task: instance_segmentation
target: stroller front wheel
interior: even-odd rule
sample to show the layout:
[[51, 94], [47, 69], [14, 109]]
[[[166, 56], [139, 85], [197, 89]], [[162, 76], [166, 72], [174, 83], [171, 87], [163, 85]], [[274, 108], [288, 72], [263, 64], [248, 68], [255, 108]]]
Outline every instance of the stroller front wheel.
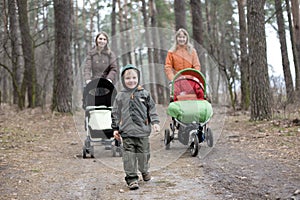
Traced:
[[197, 156], [199, 149], [199, 141], [198, 136], [197, 134], [193, 134], [192, 139], [192, 141], [190, 145], [190, 152], [192, 156], [193, 157]]

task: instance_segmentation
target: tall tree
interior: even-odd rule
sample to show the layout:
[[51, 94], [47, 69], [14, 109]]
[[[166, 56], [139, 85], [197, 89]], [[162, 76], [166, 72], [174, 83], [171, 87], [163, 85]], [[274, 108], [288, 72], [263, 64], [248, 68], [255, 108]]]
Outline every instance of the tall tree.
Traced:
[[293, 28], [292, 25], [291, 18], [289, 1], [287, 0], [286, 1], [287, 9], [289, 22], [290, 28], [291, 37], [292, 45], [294, 60], [295, 67], [296, 81], [296, 87], [297, 97], [299, 101], [300, 99], [300, 21], [299, 0], [291, 0], [293, 20]]
[[[219, 47], [220, 39], [218, 32], [218, 25], [217, 12], [218, 14], [217, 8], [218, 3], [222, 3], [221, 2], [205, 0], [205, 9], [206, 31], [206, 35], [207, 37], [205, 43], [207, 44], [205, 45], [209, 55], [211, 56], [220, 64], [220, 51]], [[220, 73], [216, 73], [215, 68], [213, 67], [210, 67], [206, 68], [206, 76], [210, 81], [211, 92], [212, 96], [210, 97], [211, 99], [214, 103], [218, 103], [219, 97], [218, 98], [219, 92], [219, 83]], [[213, 64], [212, 62], [206, 65], [209, 65]], [[223, 67], [221, 70], [224, 71]], [[220, 67], [223, 65], [218, 65]]]
[[250, 98], [249, 77], [249, 65], [248, 61], [247, 44], [247, 35], [246, 18], [245, 11], [244, 9], [246, 1], [244, 0], [237, 0], [238, 4], [239, 22], [239, 26], [240, 30], [239, 34], [240, 44], [240, 63], [241, 83], [241, 106], [243, 110], [247, 110], [249, 108], [250, 102]]
[[8, 4], [9, 25], [9, 32], [12, 50], [11, 51], [12, 72], [12, 84], [14, 89], [13, 94], [13, 102], [14, 104], [18, 104], [19, 108], [22, 108], [24, 106], [24, 102], [22, 102], [21, 94], [20, 92], [19, 85], [21, 85], [21, 70], [20, 61], [21, 49], [19, 43], [20, 43], [19, 39], [17, 17], [17, 9], [16, 0], [10, 0]]
[[206, 73], [206, 67], [201, 61], [205, 59], [200, 55], [204, 55], [203, 54], [201, 46], [203, 45], [203, 29], [202, 14], [201, 1], [199, 0], [190, 0], [190, 4], [192, 16], [193, 37], [194, 41], [194, 46], [198, 54], [198, 56], [200, 60], [200, 64], [202, 64], [201, 69], [201, 70], [205, 75]]
[[158, 84], [162, 78], [161, 76], [161, 72], [158, 67], [160, 67], [160, 65], [156, 65], [160, 62], [159, 59], [159, 54], [160, 56], [159, 49], [160, 49], [158, 41], [157, 22], [157, 12], [156, 5], [154, 0], [149, 0], [150, 15], [151, 27], [150, 33], [151, 33], [152, 44], [152, 48], [151, 49], [153, 53], [153, 61], [154, 62], [150, 63], [150, 67], [152, 70], [152, 74], [156, 75], [154, 76], [150, 76], [150, 80], [152, 83], [156, 83], [157, 84], [151, 84], [150, 90], [153, 92], [153, 97], [156, 102], [162, 102], [162, 94], [159, 94], [161, 90], [159, 89]]
[[23, 79], [22, 88], [21, 87], [23, 101], [24, 101], [26, 88], [27, 90], [29, 107], [34, 108], [36, 105], [36, 88], [37, 84], [36, 77], [36, 71], [34, 53], [34, 43], [30, 34], [30, 30], [28, 18], [27, 1], [28, 0], [17, 0], [18, 9], [19, 13], [19, 22], [22, 42], [22, 46], [24, 61], [25, 68], [24, 71]]
[[291, 104], [294, 100], [294, 92], [292, 76], [291, 74], [289, 61], [287, 48], [286, 37], [284, 21], [283, 12], [281, 2], [281, 0], [275, 0], [276, 18], [277, 18], [278, 32], [280, 42], [282, 59], [282, 64], [285, 82], [287, 98], [287, 102]]
[[[149, 20], [147, 9], [147, 5], [145, 0], [141, 0], [142, 2], [142, 6], [141, 10], [143, 18], [143, 23], [145, 31], [145, 40], [147, 51], [148, 60], [149, 68], [143, 67], [141, 68], [142, 72], [144, 75], [143, 80], [144, 78], [144, 82], [149, 83], [150, 81], [151, 76], [149, 72], [153, 71], [153, 64], [152, 66], [153, 60], [153, 56], [151, 46], [151, 40], [152, 42], [150, 35], [151, 34], [149, 30], [149, 24], [148, 20]], [[142, 65], [145, 66], [147, 65]]]
[[181, 0], [175, 0], [174, 3], [175, 20], [175, 30], [179, 30], [177, 29], [182, 28], [187, 29], [186, 20], [186, 14], [185, 5], [185, 1]]
[[247, 0], [247, 10], [248, 28], [249, 48], [250, 74], [251, 108], [251, 120], [262, 120], [271, 118], [271, 103], [270, 84], [269, 80], [268, 71], [266, 49], [266, 38], [264, 22], [265, 20], [264, 10], [265, 0]]
[[[120, 39], [120, 50], [123, 51], [126, 49], [124, 41], [125, 41], [125, 36], [126, 38], [125, 33], [124, 23], [123, 10], [124, 10], [120, 0], [117, 0], [117, 2], [119, 10], [118, 16], [119, 18], [119, 23]], [[121, 54], [122, 66], [125, 66], [127, 63], [127, 56], [122, 53]]]
[[[1, 45], [0, 54], [1, 59], [0, 62], [0, 66], [4, 67], [4, 68], [13, 78], [13, 74], [8, 64], [9, 61], [5, 60], [6, 61], [2, 61], [3, 53], [2, 54], [3, 51], [7, 52], [9, 51], [7, 47], [8, 41], [8, 24], [7, 7], [6, 1], [3, 1], [3, 4], [0, 4], [1, 14], [0, 26], [3, 22], [3, 29], [1, 25], [0, 31], [1, 35], [0, 36]], [[4, 102], [9, 102], [9, 92], [10, 90], [8, 82], [9, 80], [7, 76], [7, 74], [4, 70], [4, 74], [1, 69], [0, 82], [1, 86], [2, 84], [3, 94], [0, 89], [0, 95], [1, 95], [0, 100], [0, 104], [2, 100]], [[1, 96], [2, 97], [4, 98], [1, 99]]]
[[[117, 0], [113, 0], [112, 2], [112, 6], [111, 21], [111, 36], [114, 37], [116, 37], [117, 19], [116, 10], [117, 3]], [[111, 47], [113, 51], [116, 55], [120, 55], [119, 54], [117, 46], [117, 40], [113, 38], [112, 38], [111, 43]]]
[[54, 74], [53, 94], [52, 105], [52, 110], [56, 110], [59, 112], [72, 112], [72, 95], [73, 81], [72, 74], [73, 76], [71, 53], [71, 44], [72, 22], [72, 15], [73, 11], [72, 6], [72, 1], [68, 0], [54, 0], [55, 26], [55, 51]]

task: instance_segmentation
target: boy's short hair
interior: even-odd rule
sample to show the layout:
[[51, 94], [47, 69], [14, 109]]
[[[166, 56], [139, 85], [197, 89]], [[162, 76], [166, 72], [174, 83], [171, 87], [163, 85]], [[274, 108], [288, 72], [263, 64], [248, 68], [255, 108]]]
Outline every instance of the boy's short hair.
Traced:
[[131, 74], [133, 72], [137, 73], [135, 74], [138, 75], [138, 71], [136, 69], [130, 68], [132, 69], [128, 69], [123, 72], [123, 76], [125, 76], [125, 74]]
[[132, 64], [127, 64], [127, 65], [122, 67], [120, 71], [121, 73], [121, 78], [123, 76], [125, 71], [129, 69], [135, 69], [137, 72], [139, 76], [139, 74], [140, 72], [136, 66]]

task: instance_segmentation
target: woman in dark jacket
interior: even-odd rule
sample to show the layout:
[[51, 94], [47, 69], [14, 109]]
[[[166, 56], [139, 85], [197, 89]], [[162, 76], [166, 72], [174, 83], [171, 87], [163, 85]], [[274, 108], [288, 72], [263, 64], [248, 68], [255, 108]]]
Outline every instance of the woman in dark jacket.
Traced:
[[92, 79], [99, 78], [103, 78], [107, 79], [112, 82], [114, 82], [117, 74], [117, 65], [116, 58], [115, 54], [111, 51], [108, 45], [109, 43], [108, 34], [104, 32], [100, 32], [96, 37], [95, 40], [96, 46], [89, 51], [86, 60], [84, 68], [84, 79], [86, 83], [90, 82]]

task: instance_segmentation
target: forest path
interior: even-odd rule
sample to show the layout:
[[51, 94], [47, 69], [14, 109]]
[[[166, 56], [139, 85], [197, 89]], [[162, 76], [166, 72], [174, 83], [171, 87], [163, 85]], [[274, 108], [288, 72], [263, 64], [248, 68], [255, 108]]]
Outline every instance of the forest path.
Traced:
[[[287, 137], [276, 138], [266, 133], [255, 132], [255, 128], [262, 127], [251, 127], [243, 115], [229, 115], [224, 107], [214, 107], [214, 115], [209, 124], [213, 131], [216, 143], [211, 149], [202, 144], [198, 157], [192, 157], [185, 146], [176, 141], [172, 143], [170, 150], [165, 150], [163, 143], [163, 130], [168, 127], [168, 118], [163, 107], [158, 107], [162, 122], [162, 133], [151, 136], [151, 162], [152, 180], [148, 182], [140, 181], [140, 190], [130, 191], [125, 184], [121, 157], [112, 157], [110, 151], [104, 150], [104, 146], [95, 146], [95, 158], [82, 159], [81, 154], [85, 134], [80, 124], [84, 121], [80, 115], [63, 115], [37, 109], [17, 112], [12, 107], [2, 106], [0, 110], [0, 199], [96, 199], [220, 199], [255, 199], [298, 198], [300, 191], [299, 132]], [[277, 145], [281, 140], [285, 145]]]

